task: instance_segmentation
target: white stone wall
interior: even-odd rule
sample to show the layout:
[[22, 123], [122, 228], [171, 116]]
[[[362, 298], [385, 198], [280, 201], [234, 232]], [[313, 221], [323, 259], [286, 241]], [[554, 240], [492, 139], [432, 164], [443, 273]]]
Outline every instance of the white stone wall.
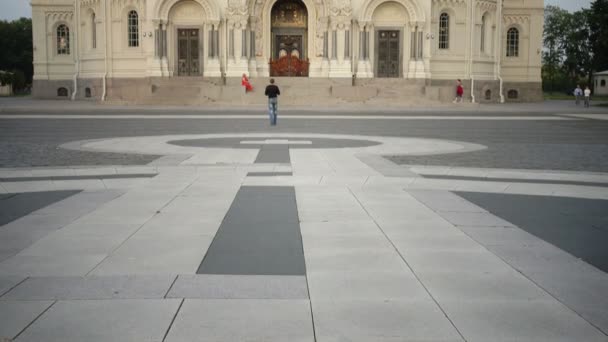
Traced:
[[[543, 17], [543, 0], [302, 0], [308, 11], [308, 56], [310, 60], [310, 77], [350, 77], [353, 73], [361, 77], [375, 77], [377, 56], [375, 34], [378, 29], [400, 30], [400, 76], [409, 79], [452, 80], [459, 78], [473, 82], [496, 81], [502, 78], [504, 82], [540, 82]], [[33, 14], [35, 80], [46, 80], [167, 77], [177, 76], [177, 28], [199, 28], [201, 33], [201, 65], [204, 77], [219, 77], [224, 73], [229, 77], [239, 77], [243, 72], [255, 76], [267, 76], [271, 41], [270, 12], [277, 0], [32, 0]], [[56, 27], [65, 23], [70, 29], [70, 55], [57, 55]], [[128, 12], [136, 10], [139, 16], [139, 47], [128, 47]], [[513, 26], [520, 32], [518, 57], [506, 57], [506, 33]], [[439, 15], [449, 13], [449, 49], [439, 49]], [[483, 52], [481, 48], [482, 26], [485, 30]], [[234, 55], [228, 54], [230, 41], [234, 47]], [[93, 44], [93, 30], [96, 38]]]

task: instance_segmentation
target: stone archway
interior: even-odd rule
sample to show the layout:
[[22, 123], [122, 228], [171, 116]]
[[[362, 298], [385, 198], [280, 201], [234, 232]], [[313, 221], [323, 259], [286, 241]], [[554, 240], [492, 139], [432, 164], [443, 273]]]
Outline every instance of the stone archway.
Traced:
[[[205, 14], [204, 19], [205, 21], [214, 22], [220, 22], [220, 10], [215, 1], [209, 0], [187, 0], [188, 1], [195, 2], [199, 4], [202, 8]], [[164, 21], [168, 21], [170, 12], [175, 5], [186, 0], [163, 0], [165, 1], [159, 1], [156, 6], [154, 11], [156, 20]]]
[[169, 76], [206, 76], [215, 77], [220, 75], [218, 39], [219, 35], [220, 11], [215, 1], [207, 0], [166, 0], [158, 2], [155, 9], [156, 21], [158, 26], [157, 35], [157, 54], [161, 59], [161, 74]]
[[360, 22], [372, 22], [374, 13], [379, 6], [386, 2], [395, 2], [401, 4], [406, 10], [409, 16], [409, 20], [412, 22], [426, 22], [424, 9], [421, 7], [417, 0], [365, 0], [361, 7], [362, 9], [358, 18]]
[[[249, 0], [249, 12], [252, 18], [251, 27], [255, 34], [255, 55], [257, 63], [258, 75], [266, 76], [270, 75], [268, 63], [272, 55], [272, 39], [271, 12], [273, 7], [279, 0]], [[308, 48], [307, 51], [307, 56], [310, 61], [310, 69], [320, 68], [323, 52], [323, 37], [328, 28], [328, 10], [325, 0], [301, 0], [305, 7], [308, 15], [307, 24], [307, 32], [306, 39]]]
[[271, 47], [270, 76], [308, 76], [308, 13], [304, 4], [301, 0], [282, 0], [276, 2], [272, 8], [271, 13]]
[[204, 23], [206, 14], [202, 6], [198, 3], [192, 0], [183, 0], [174, 4], [169, 11], [168, 30], [169, 39], [168, 43], [170, 47], [169, 52], [169, 65], [173, 75], [182, 76], [198, 76], [202, 75], [204, 50]]

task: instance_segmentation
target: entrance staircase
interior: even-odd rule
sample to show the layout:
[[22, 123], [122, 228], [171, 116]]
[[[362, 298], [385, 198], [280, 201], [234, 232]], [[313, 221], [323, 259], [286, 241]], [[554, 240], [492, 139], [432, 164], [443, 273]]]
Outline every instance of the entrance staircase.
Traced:
[[[280, 106], [355, 106], [365, 104], [383, 106], [422, 106], [440, 103], [425, 95], [425, 85], [423, 81], [400, 79], [356, 79], [354, 87], [351, 79], [337, 79], [294, 77], [275, 77], [276, 83], [281, 89]], [[174, 77], [172, 78], [153, 78], [149, 80], [149, 91], [137, 101], [137, 104], [202, 106], [211, 105], [264, 106], [267, 102], [263, 92], [268, 82], [268, 77], [249, 79], [254, 89], [253, 92], [246, 93], [240, 82], [240, 78], [232, 78], [226, 79], [226, 84], [219, 78], [185, 77]]]

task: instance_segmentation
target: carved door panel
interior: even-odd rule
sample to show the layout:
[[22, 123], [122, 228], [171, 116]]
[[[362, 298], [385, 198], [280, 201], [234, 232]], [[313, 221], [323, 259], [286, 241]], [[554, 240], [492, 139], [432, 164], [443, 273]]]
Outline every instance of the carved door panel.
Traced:
[[302, 35], [276, 35], [275, 42], [275, 48], [274, 59], [279, 59], [288, 56], [292, 56], [298, 58], [303, 58], [302, 53]]
[[270, 72], [271, 76], [307, 77], [308, 73], [309, 64], [308, 60], [304, 58], [303, 46], [304, 38], [303, 34], [279, 34], [275, 35], [273, 57], [270, 62]]
[[200, 64], [199, 41], [199, 29], [178, 29], [178, 76], [196, 76], [200, 75]]
[[378, 64], [377, 77], [382, 77], [386, 78], [391, 77], [399, 77], [400, 53], [400, 31], [378, 31]]

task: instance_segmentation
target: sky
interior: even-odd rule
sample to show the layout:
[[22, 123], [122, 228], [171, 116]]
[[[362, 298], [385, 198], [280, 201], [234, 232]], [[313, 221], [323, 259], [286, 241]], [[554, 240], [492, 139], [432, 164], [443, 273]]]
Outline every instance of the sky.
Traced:
[[[0, 0], [0, 20], [12, 20], [21, 17], [31, 17], [31, 9], [29, 4], [30, 0]], [[545, 5], [551, 4], [552, 5], [556, 5], [570, 11], [574, 11], [578, 10], [582, 7], [589, 7], [592, 0], [545, 0]]]

